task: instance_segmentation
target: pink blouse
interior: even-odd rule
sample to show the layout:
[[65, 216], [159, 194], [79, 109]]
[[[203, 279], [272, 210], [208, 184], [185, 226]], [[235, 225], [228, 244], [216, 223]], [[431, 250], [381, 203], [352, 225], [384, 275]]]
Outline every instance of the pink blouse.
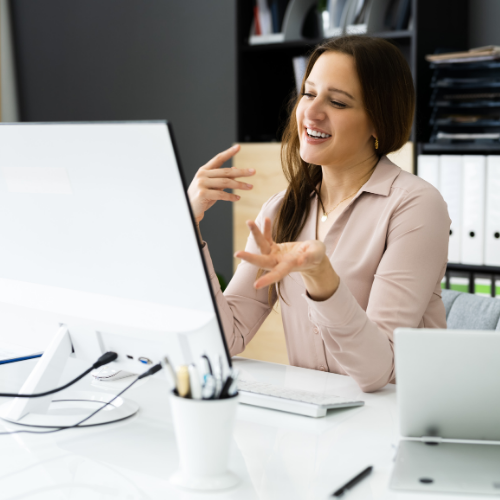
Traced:
[[[332, 297], [324, 301], [314, 301], [308, 296], [300, 273], [295, 272], [282, 279], [280, 304], [289, 360], [291, 365], [351, 375], [365, 393], [374, 391], [395, 380], [393, 332], [396, 327], [447, 328], [440, 283], [446, 270], [450, 224], [447, 207], [441, 195], [433, 186], [416, 176], [401, 170], [386, 157], [382, 157], [372, 175], [331, 227], [324, 240], [328, 257], [340, 278], [340, 286]], [[268, 302], [268, 289], [255, 290], [253, 286], [258, 269], [249, 263], [241, 262], [223, 295], [214, 271], [207, 244], [204, 252], [230, 352], [235, 355], [243, 351], [272, 309]], [[312, 195], [309, 216], [297, 241], [316, 239], [317, 197]], [[275, 218], [284, 195], [283, 191], [270, 198], [263, 206], [256, 220], [257, 225], [262, 229], [264, 217]], [[251, 234], [245, 247], [248, 252], [260, 253]]]

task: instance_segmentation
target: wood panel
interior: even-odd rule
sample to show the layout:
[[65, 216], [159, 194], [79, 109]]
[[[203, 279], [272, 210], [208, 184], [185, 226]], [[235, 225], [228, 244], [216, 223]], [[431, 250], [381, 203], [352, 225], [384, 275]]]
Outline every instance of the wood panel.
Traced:
[[[286, 188], [286, 182], [281, 168], [280, 155], [280, 143], [253, 143], [241, 145], [241, 150], [233, 160], [233, 166], [240, 168], [256, 168], [256, 175], [248, 181], [255, 185], [251, 192], [240, 192], [241, 198], [239, 202], [233, 204], [233, 247], [235, 251], [245, 247], [249, 232], [246, 221], [255, 219], [263, 204], [274, 194]], [[284, 334], [279, 307], [276, 306], [245, 350], [241, 355], [248, 358], [274, 362], [288, 365], [288, 359]], [[389, 155], [390, 159], [404, 170], [413, 173], [413, 143], [409, 142], [399, 151]], [[234, 258], [234, 270], [241, 260]]]
[[[281, 143], [253, 143], [249, 144], [242, 144], [240, 151], [233, 160], [233, 166], [240, 168], [254, 168], [257, 172], [249, 181], [255, 187], [249, 192], [240, 192], [241, 200], [233, 204], [233, 247], [235, 251], [245, 247], [249, 232], [246, 221], [255, 219], [264, 203], [274, 194], [286, 188], [286, 182], [281, 168], [280, 155]], [[253, 359], [288, 364], [288, 359], [282, 322], [279, 307], [275, 307], [241, 356]], [[241, 260], [234, 258], [234, 270]]]

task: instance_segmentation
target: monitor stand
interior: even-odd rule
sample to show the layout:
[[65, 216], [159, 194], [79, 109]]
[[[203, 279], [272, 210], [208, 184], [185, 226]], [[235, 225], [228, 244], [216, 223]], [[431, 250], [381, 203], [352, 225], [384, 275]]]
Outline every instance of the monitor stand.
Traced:
[[[37, 427], [62, 428], [71, 427], [88, 416], [94, 411], [109, 402], [114, 396], [110, 394], [90, 391], [73, 391], [65, 390], [60, 393], [38, 398], [15, 398], [9, 402], [0, 406], [0, 419], [16, 424]], [[68, 359], [72, 353], [72, 344], [67, 327], [62, 325], [24, 384], [18, 393], [29, 394], [48, 391], [58, 386], [61, 375]], [[81, 425], [86, 426], [98, 425], [115, 422], [129, 418], [137, 413], [139, 406], [134, 402], [120, 397]]]

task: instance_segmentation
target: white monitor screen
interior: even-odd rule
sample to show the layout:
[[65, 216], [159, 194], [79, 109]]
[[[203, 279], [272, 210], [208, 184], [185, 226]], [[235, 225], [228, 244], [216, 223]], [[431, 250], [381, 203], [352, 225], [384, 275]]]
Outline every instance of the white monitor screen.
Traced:
[[181, 308], [217, 314], [198, 243], [169, 128], [166, 122], [125, 122], [119, 123], [41, 124], [0, 124], [0, 279], [5, 283], [26, 283], [52, 288], [60, 293], [65, 290], [83, 292], [88, 294]]

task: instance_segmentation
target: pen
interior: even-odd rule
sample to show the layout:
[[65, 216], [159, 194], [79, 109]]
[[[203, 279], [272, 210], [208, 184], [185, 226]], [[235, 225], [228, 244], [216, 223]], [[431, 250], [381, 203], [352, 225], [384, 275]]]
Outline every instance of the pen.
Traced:
[[195, 364], [190, 364], [188, 368], [189, 373], [189, 377], [190, 389], [192, 399], [202, 399], [202, 389], [199, 376], [198, 371]]
[[163, 366], [165, 375], [172, 390], [177, 388], [177, 381], [175, 373], [172, 366], [169, 361], [168, 357], [166, 355], [163, 359]]
[[228, 397], [228, 392], [233, 380], [230, 374], [222, 385], [222, 387], [219, 395], [219, 399], [224, 399]]
[[219, 354], [219, 367], [221, 382], [223, 382], [224, 378], [224, 372], [223, 367], [222, 358]]
[[210, 360], [206, 354], [205, 354], [200, 357], [203, 359], [204, 359], [205, 367], [206, 372], [207, 372], [212, 375], [213, 375], [213, 372]]
[[239, 372], [232, 368], [230, 374], [227, 378], [223, 385], [219, 398], [222, 399], [230, 397], [236, 394], [237, 390], [236, 388]]
[[187, 366], [181, 364], [177, 370], [177, 392], [180, 397], [189, 397], [190, 390], [189, 371]]
[[216, 386], [215, 379], [212, 374], [207, 374], [205, 384], [202, 389], [202, 398], [205, 399], [213, 399], [215, 392]]
[[232, 377], [233, 380], [231, 385], [229, 388], [228, 393], [228, 397], [231, 397], [237, 394], [238, 390], [237, 387], [237, 383], [239, 374], [239, 370], [233, 370]]
[[372, 472], [373, 467], [369, 466], [340, 488], [333, 493], [332, 496], [335, 497], [341, 497], [345, 492], [347, 490], [353, 487]]
[[203, 385], [206, 381], [207, 375], [212, 375], [212, 372], [210, 363], [207, 356], [205, 355], [200, 356], [199, 367], [200, 372], [199, 372], [202, 383]]

